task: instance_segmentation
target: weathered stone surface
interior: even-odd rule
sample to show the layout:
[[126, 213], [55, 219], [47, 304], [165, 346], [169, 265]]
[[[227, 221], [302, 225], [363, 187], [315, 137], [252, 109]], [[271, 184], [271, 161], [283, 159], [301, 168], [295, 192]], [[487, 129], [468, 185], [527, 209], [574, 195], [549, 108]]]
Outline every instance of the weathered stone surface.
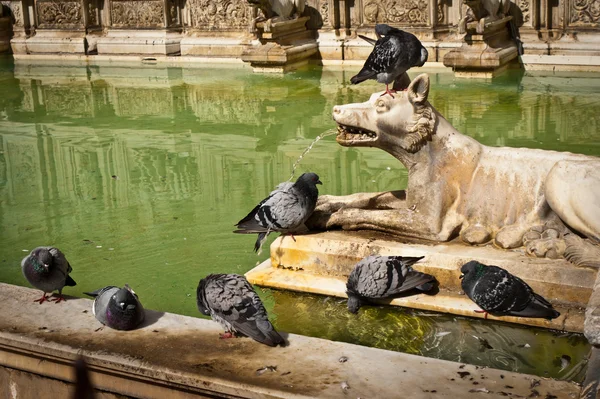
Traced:
[[[150, 398], [234, 397], [255, 398], [341, 398], [356, 397], [395, 398], [400, 391], [407, 397], [429, 397], [423, 390], [436, 391], [435, 396], [461, 398], [472, 395], [473, 381], [459, 378], [458, 371], [471, 373], [478, 386], [486, 388], [485, 398], [501, 398], [506, 384], [510, 384], [513, 395], [529, 396], [532, 379], [540, 382], [536, 389], [542, 397], [549, 394], [567, 398], [580, 392], [580, 387], [572, 383], [400, 353], [284, 333], [288, 346], [271, 348], [247, 338], [220, 340], [217, 335], [222, 330], [218, 324], [205, 319], [148, 311], [145, 325], [137, 330], [125, 332], [100, 327], [91, 312], [91, 299], [72, 298], [61, 304], [44, 306], [30, 301], [37, 293], [31, 289], [0, 283], [0, 366], [45, 377], [40, 386], [38, 392], [43, 394], [47, 384], [53, 384], [57, 381], [70, 382], [73, 378], [71, 362], [80, 355], [84, 355], [91, 371], [91, 379], [97, 389], [127, 396]], [[257, 375], [256, 370], [273, 365], [278, 371]], [[0, 384], [0, 395], [12, 387], [10, 381], [8, 387]], [[348, 392], [340, 387], [344, 380], [351, 387]], [[337, 361], [342, 355], [349, 359], [343, 363]], [[21, 386], [12, 386], [18, 391]]]

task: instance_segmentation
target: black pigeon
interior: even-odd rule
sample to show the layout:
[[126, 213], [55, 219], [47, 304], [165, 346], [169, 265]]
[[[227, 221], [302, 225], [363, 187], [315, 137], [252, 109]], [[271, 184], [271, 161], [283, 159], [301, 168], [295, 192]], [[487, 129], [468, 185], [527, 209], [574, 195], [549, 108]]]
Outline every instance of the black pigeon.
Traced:
[[[62, 252], [58, 249], [54, 247], [37, 247], [26, 257], [22, 260], [21, 264], [22, 272], [24, 276], [32, 286], [43, 291], [42, 297], [34, 301], [41, 303], [47, 300], [58, 303], [65, 300], [61, 293], [64, 286], [75, 286], [76, 282], [68, 274], [73, 270]], [[54, 299], [50, 299], [45, 295], [54, 291], [58, 289], [58, 296]]]
[[[375, 30], [378, 38], [372, 51], [360, 72], [351, 78], [351, 84], [357, 84], [369, 79], [376, 79], [377, 82], [386, 84], [386, 91], [381, 95], [388, 94], [392, 95], [395, 91], [389, 89], [389, 85], [399, 78], [409, 69], [416, 66], [423, 66], [428, 57], [428, 53], [416, 36], [412, 34], [390, 26], [385, 24], [377, 24]], [[370, 39], [363, 37], [367, 41], [371, 42]]]
[[145, 311], [135, 292], [126, 284], [122, 289], [114, 286], [108, 286], [90, 293], [84, 293], [95, 298], [92, 308], [93, 313], [98, 321], [111, 328], [119, 330], [132, 330], [139, 326], [145, 318]]
[[239, 229], [233, 232], [247, 234], [258, 233], [258, 237], [254, 247], [255, 252], [258, 252], [264, 239], [270, 232], [293, 233], [303, 226], [305, 222], [311, 215], [315, 208], [318, 196], [318, 190], [315, 184], [322, 184], [318, 176], [314, 173], [303, 173], [295, 183], [288, 182], [279, 184], [277, 188], [265, 199], [258, 204], [248, 215], [235, 225]]
[[428, 291], [432, 289], [435, 281], [435, 277], [412, 269], [412, 265], [424, 258], [422, 257], [380, 256], [370, 256], [361, 260], [354, 268], [347, 280], [348, 310], [352, 313], [357, 313], [361, 305], [368, 303], [370, 299], [380, 299], [393, 297], [414, 289], [421, 291]]
[[268, 319], [267, 313], [261, 300], [244, 276], [233, 274], [210, 274], [199, 282], [197, 290], [197, 306], [201, 313], [208, 316], [223, 326], [226, 331], [220, 338], [231, 338], [236, 333], [240, 333], [266, 345], [272, 346], [283, 345], [284, 341]]
[[483, 309], [483, 313], [499, 316], [512, 316], [538, 318], [553, 319], [560, 315], [547, 300], [534, 292], [529, 285], [519, 278], [511, 274], [506, 270], [496, 266], [487, 266], [476, 261], [471, 261], [461, 266], [461, 287], [468, 297]]

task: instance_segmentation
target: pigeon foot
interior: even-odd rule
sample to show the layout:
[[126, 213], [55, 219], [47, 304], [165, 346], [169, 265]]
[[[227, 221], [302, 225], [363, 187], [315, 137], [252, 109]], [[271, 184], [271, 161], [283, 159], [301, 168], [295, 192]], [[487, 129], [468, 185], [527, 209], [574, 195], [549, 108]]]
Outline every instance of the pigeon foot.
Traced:
[[475, 313], [484, 313], [484, 319], [488, 320], [487, 319], [488, 317], [488, 312], [483, 310], [474, 310]]
[[45, 292], [44, 292], [42, 297], [38, 299], [34, 300], [34, 302], [39, 302], [39, 304], [41, 304], [46, 301], [50, 301], [50, 300], [46, 294]]
[[56, 304], [60, 302], [66, 302], [66, 299], [61, 295], [63, 294], [59, 294], [56, 298], [48, 299], [48, 301], [56, 302], [54, 303]]
[[385, 92], [380, 95], [380, 97], [385, 95], [388, 94], [393, 98], [395, 98], [393, 94], [394, 93], [396, 93], [396, 90], [390, 90], [388, 85], [386, 85], [386, 89]]
[[225, 332], [227, 333], [219, 334], [219, 339], [226, 339], [235, 338], [235, 336], [230, 332]]

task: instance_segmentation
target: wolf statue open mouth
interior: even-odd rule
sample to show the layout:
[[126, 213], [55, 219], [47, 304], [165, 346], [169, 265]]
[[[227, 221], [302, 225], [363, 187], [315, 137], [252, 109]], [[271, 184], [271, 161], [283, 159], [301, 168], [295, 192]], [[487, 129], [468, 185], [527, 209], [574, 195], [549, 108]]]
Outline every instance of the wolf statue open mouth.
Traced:
[[361, 143], [374, 142], [378, 137], [376, 133], [372, 131], [353, 126], [345, 125], [338, 123], [338, 133], [336, 137], [336, 141], [340, 144], [346, 146], [351, 146], [356, 144], [354, 143]]

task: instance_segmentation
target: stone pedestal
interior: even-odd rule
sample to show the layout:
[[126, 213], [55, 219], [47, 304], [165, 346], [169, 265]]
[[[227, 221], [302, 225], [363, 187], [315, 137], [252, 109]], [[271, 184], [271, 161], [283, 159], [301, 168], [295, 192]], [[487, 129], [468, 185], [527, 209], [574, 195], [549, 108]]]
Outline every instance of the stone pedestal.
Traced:
[[491, 78], [503, 72], [511, 61], [517, 58], [518, 54], [517, 45], [511, 40], [507, 23], [513, 18], [509, 16], [487, 24], [483, 25], [483, 33], [478, 33], [482, 28], [481, 22], [473, 22], [469, 24], [461, 47], [453, 50], [446, 54], [443, 59], [444, 65], [452, 68], [457, 77]]
[[296, 19], [272, 23], [270, 20], [257, 24], [257, 33], [258, 39], [253, 42], [252, 46], [246, 48], [242, 54], [242, 61], [250, 64], [255, 72], [286, 72], [307, 63], [309, 58], [318, 52], [317, 42], [312, 37], [312, 33], [306, 29], [305, 25], [309, 18], [302, 17]]
[[345, 297], [345, 283], [355, 264], [361, 259], [370, 255], [425, 256], [423, 260], [414, 265], [415, 270], [434, 275], [439, 282], [440, 292], [435, 295], [420, 294], [380, 301], [386, 304], [455, 314], [465, 316], [483, 318], [484, 314], [473, 312], [479, 307], [461, 292], [460, 267], [469, 260], [477, 260], [485, 264], [500, 266], [522, 278], [538, 293], [552, 302], [561, 313], [560, 317], [551, 321], [529, 318], [488, 316], [489, 319], [498, 319], [509, 322], [570, 331], [582, 332], [584, 321], [583, 311], [592, 293], [597, 273], [595, 269], [574, 266], [563, 259], [557, 260], [527, 257], [522, 252], [496, 249], [492, 246], [472, 247], [453, 242], [436, 244], [399, 238], [372, 231], [346, 232], [331, 231], [305, 235], [295, 235], [295, 242], [290, 236], [277, 238], [270, 247], [270, 260], [247, 273], [247, 278], [251, 283], [263, 286], [341, 297]]
[[128, 30], [110, 30], [105, 37], [99, 37], [96, 42], [98, 54], [119, 54], [168, 55], [175, 54], [180, 52], [180, 43], [182, 38], [179, 33], [158, 30], [154, 31]]

